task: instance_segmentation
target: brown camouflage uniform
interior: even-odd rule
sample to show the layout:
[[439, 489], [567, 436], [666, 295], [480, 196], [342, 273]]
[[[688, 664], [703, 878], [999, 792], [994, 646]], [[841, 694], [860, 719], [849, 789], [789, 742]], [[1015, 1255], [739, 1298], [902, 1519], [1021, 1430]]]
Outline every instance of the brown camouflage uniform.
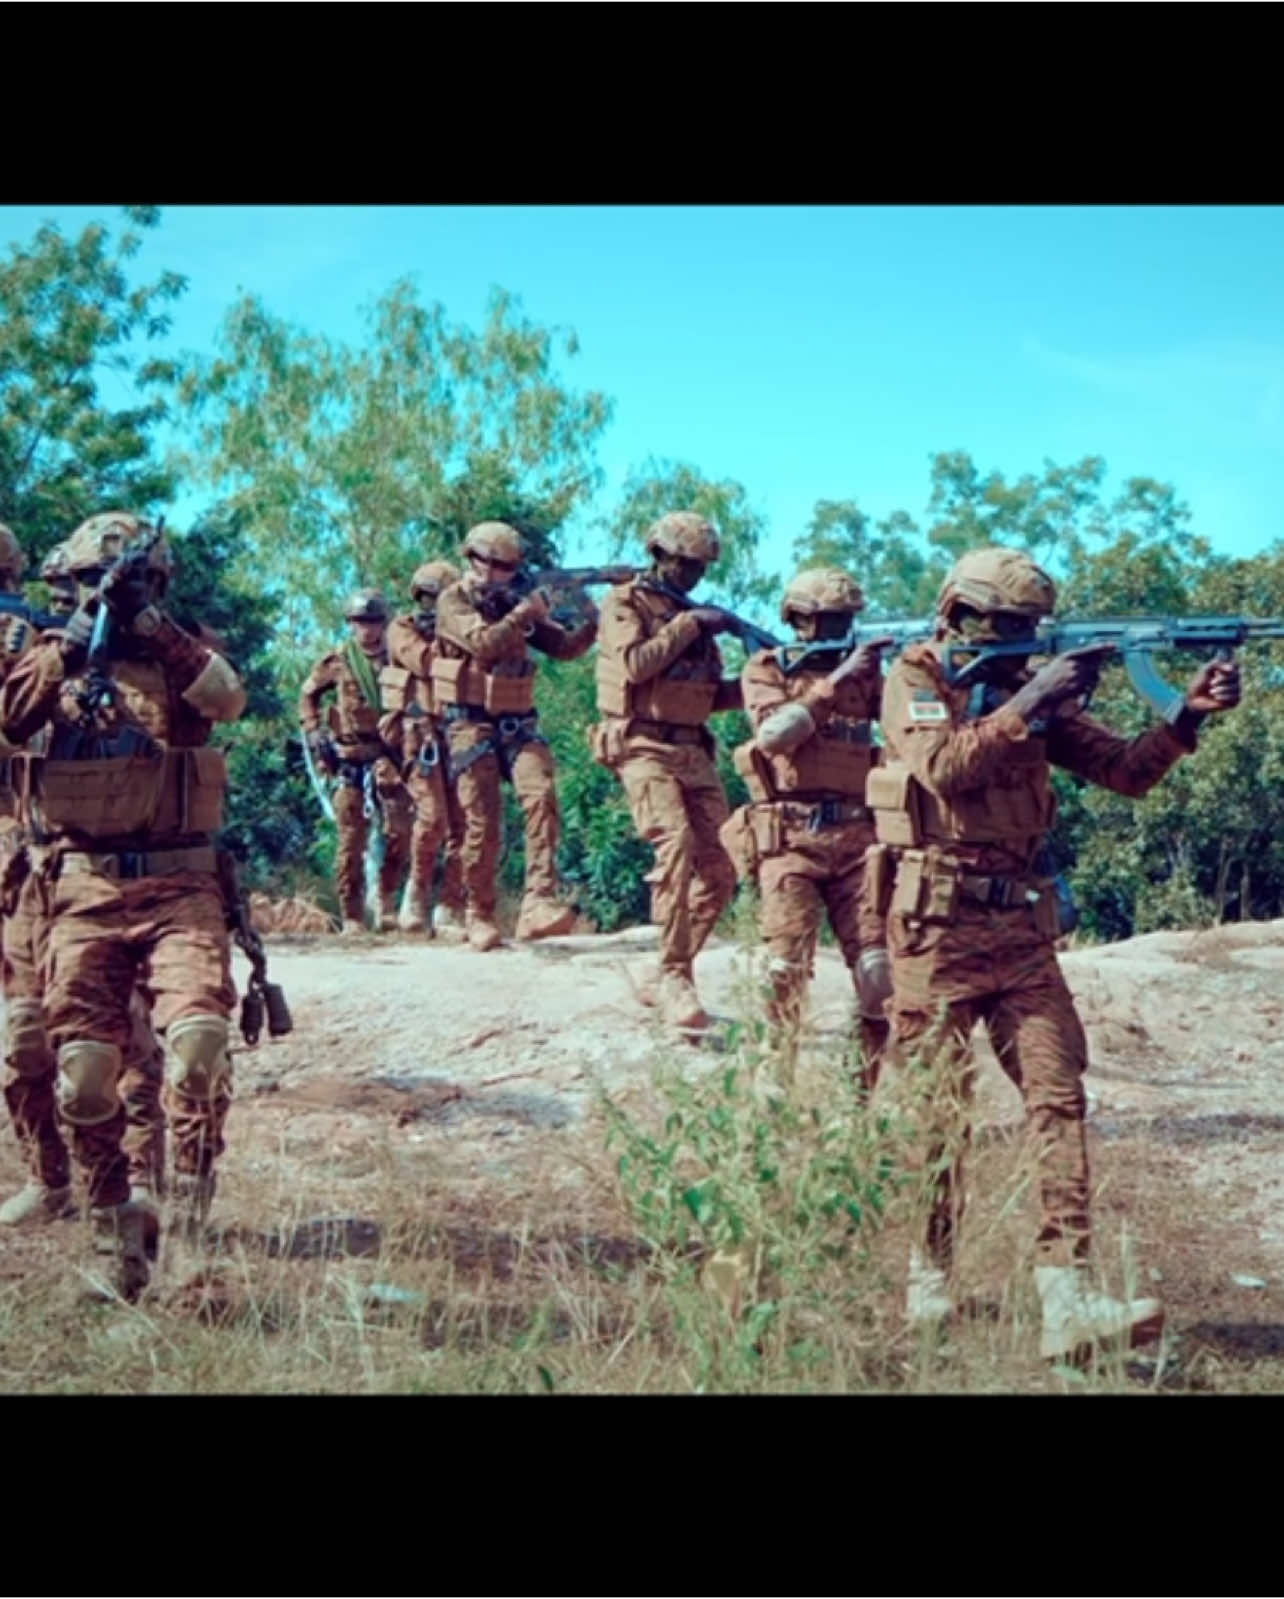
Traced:
[[742, 706], [740, 681], [723, 678], [719, 647], [695, 616], [637, 579], [611, 589], [600, 611], [596, 699], [602, 720], [592, 733], [596, 758], [616, 772], [622, 782], [638, 835], [653, 846], [655, 861], [650, 874], [652, 919], [659, 927], [661, 972], [691, 984], [693, 962], [735, 890], [736, 871], [718, 834], [729, 816], [726, 796], [714, 763], [714, 742], [705, 724], [712, 713]]
[[969, 709], [970, 690], [948, 688], [933, 645], [912, 646], [894, 663], [884, 687], [882, 723], [889, 761], [871, 775], [867, 794], [895, 862], [888, 929], [893, 975], [892, 1021], [898, 1054], [928, 1062], [933, 1075], [934, 1127], [929, 1164], [946, 1161], [934, 1195], [925, 1243], [936, 1266], [948, 1270], [962, 1208], [961, 1153], [950, 1159], [951, 1145], [965, 1144], [974, 1070], [967, 1043], [975, 1022], [984, 1021], [1003, 1070], [1022, 1093], [1041, 1186], [1040, 1265], [1068, 1266], [1085, 1257], [1089, 1241], [1089, 1181], [1084, 1137], [1086, 1040], [1054, 951], [1059, 922], [1055, 892], [1047, 877], [1037, 875], [1036, 858], [1056, 810], [1048, 775], [1053, 764], [1131, 798], [1146, 794], [1190, 747], [1164, 724], [1128, 740], [1077, 710], [1033, 726], [1001, 703], [983, 715]]
[[888, 1026], [881, 1014], [865, 1015], [860, 1005], [859, 961], [862, 949], [884, 945], [882, 919], [862, 911], [864, 851], [874, 840], [872, 820], [864, 802], [866, 776], [877, 755], [871, 744], [871, 723], [878, 717], [881, 677], [877, 664], [869, 673], [830, 685], [827, 670], [801, 668], [786, 675], [775, 652], [765, 650], [748, 660], [741, 677], [744, 705], [755, 731], [790, 701], [807, 708], [814, 730], [787, 753], [768, 754], [753, 741], [737, 750], [736, 762], [749, 787], [753, 802], [735, 813], [722, 831], [732, 858], [744, 862], [745, 875], [756, 874], [762, 899], [761, 930], [771, 956], [771, 1022], [789, 1050], [796, 1046], [806, 985], [812, 975], [814, 953], [822, 915], [826, 912], [856, 987], [867, 1082], [872, 1087]]
[[[39, 851], [34, 852], [17, 816], [16, 797], [10, 784], [12, 746], [0, 739], [0, 968], [5, 1006], [4, 1093], [14, 1129], [32, 1177], [46, 1189], [62, 1189], [69, 1183], [69, 1155], [58, 1125], [55, 1103], [56, 1063], [45, 1028], [43, 997], [48, 926], [44, 915]], [[144, 996], [135, 990], [131, 1006], [132, 1029], [119, 1082], [127, 1119], [123, 1140], [131, 1185], [163, 1191], [165, 1122], [162, 1100], [164, 1050], [152, 1030]], [[0, 682], [6, 678], [19, 657], [0, 647]]]
[[525, 870], [523, 916], [535, 902], [554, 901], [558, 887], [556, 856], [560, 825], [552, 755], [539, 730], [533, 695], [535, 665], [529, 646], [557, 660], [573, 660], [589, 650], [597, 631], [592, 618], [569, 630], [549, 618], [529, 625], [513, 613], [488, 622], [481, 607], [481, 588], [470, 575], [441, 592], [437, 606], [437, 644], [431, 668], [435, 699], [444, 716], [456, 803], [463, 821], [462, 869], [470, 916], [491, 923], [495, 917], [502, 814], [501, 775], [509, 777], [525, 818]]
[[[410, 847], [411, 807], [393, 761], [379, 734], [381, 707], [369, 704], [342, 649], [330, 652], [312, 670], [300, 692], [299, 717], [305, 736], [323, 727], [322, 699], [330, 692], [335, 699], [325, 717], [341, 768], [332, 797], [337, 830], [336, 887], [344, 920], [361, 923], [365, 910], [364, 862], [372, 817], [366, 813], [377, 803], [383, 813], [384, 849], [378, 884], [382, 907], [386, 913], [398, 890]], [[387, 664], [387, 654], [369, 658], [375, 679]]]
[[113, 691], [103, 724], [113, 738], [132, 731], [157, 741], [161, 754], [72, 755], [83, 718], [77, 696], [89, 687], [82, 673], [66, 674], [60, 636], [49, 633], [14, 668], [0, 689], [0, 733], [13, 744], [26, 744], [48, 728], [46, 753], [14, 756], [25, 819], [44, 843], [37, 880], [46, 927], [45, 1008], [49, 1039], [58, 1061], [57, 1098], [94, 1206], [118, 1206], [129, 1196], [129, 1161], [122, 1147], [126, 1116], [119, 1092], [122, 1057], [135, 1035], [130, 999], [140, 978], [154, 1003], [156, 1026], [167, 1038], [170, 1066], [166, 1096], [179, 1174], [202, 1179], [211, 1178], [229, 1102], [228, 1019], [235, 1000], [227, 930], [210, 835], [221, 823], [226, 764], [220, 752], [206, 747], [213, 723], [239, 717], [245, 694], [229, 663], [166, 617], [153, 613], [154, 628], [147, 638], [131, 637], [111, 663]]
[[444, 739], [433, 695], [431, 674], [436, 642], [418, 629], [413, 611], [393, 618], [387, 629], [388, 664], [380, 678], [385, 716], [379, 727], [386, 743], [401, 753], [400, 773], [414, 806], [414, 821], [410, 844], [410, 882], [430, 897], [438, 852], [445, 843], [440, 902], [451, 911], [464, 912], [464, 894], [460, 853], [462, 821], [452, 804], [444, 770]]

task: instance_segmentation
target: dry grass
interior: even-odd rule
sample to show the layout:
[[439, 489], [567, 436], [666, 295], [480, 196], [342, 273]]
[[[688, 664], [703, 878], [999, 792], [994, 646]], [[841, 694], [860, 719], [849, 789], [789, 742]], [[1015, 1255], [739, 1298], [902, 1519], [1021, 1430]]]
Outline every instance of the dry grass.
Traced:
[[338, 931], [338, 924], [332, 916], [305, 894], [273, 900], [260, 892], [250, 895], [251, 920], [254, 927], [262, 934], [324, 934]]

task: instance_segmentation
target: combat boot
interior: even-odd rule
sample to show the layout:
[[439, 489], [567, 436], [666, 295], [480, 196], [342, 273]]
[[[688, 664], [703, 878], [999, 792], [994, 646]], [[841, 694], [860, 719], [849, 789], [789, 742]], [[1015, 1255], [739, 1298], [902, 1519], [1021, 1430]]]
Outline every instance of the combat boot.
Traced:
[[561, 904], [550, 896], [539, 896], [527, 895], [523, 900], [515, 932], [515, 938], [519, 941], [532, 941], [542, 938], [561, 935], [570, 931], [575, 922], [575, 913], [572, 907]]
[[142, 1227], [144, 1251], [147, 1259], [154, 1262], [157, 1258], [161, 1225], [161, 1212], [156, 1192], [148, 1184], [135, 1184], [130, 1187], [129, 1202], [138, 1212], [142, 1220]]
[[1041, 1355], [1047, 1359], [1065, 1358], [1091, 1346], [1126, 1339], [1130, 1346], [1151, 1341], [1161, 1334], [1165, 1317], [1162, 1302], [1151, 1297], [1120, 1301], [1092, 1288], [1082, 1266], [1044, 1266], [1035, 1268], [1035, 1280], [1042, 1306]]
[[906, 1304], [907, 1319], [912, 1327], [922, 1330], [938, 1327], [954, 1315], [955, 1308], [945, 1271], [925, 1261], [920, 1251], [911, 1249]]
[[348, 917], [344, 917], [342, 922], [341, 931], [342, 936], [349, 937], [365, 935], [366, 929], [363, 922], [359, 919]]
[[397, 930], [398, 920], [398, 912], [397, 897], [395, 891], [381, 893], [379, 901], [379, 911], [377, 919], [377, 931], [382, 932], [389, 932]]
[[465, 921], [462, 912], [456, 907], [439, 902], [433, 910], [432, 923], [434, 930], [439, 933], [447, 933], [461, 935], [465, 933]]
[[32, 1180], [0, 1206], [0, 1225], [14, 1227], [30, 1222], [40, 1223], [75, 1215], [77, 1208], [70, 1185], [54, 1187]]
[[108, 1260], [111, 1285], [121, 1298], [132, 1304], [147, 1285], [150, 1276], [145, 1245], [144, 1219], [140, 1209], [126, 1202], [112, 1206], [95, 1207], [90, 1213], [94, 1252], [106, 1265]]
[[702, 1006], [691, 977], [681, 971], [669, 969], [662, 974], [658, 992], [658, 1006], [663, 1020], [669, 1025], [683, 1032], [702, 1032], [710, 1026], [710, 1018]]
[[428, 890], [426, 885], [410, 879], [405, 885], [396, 924], [404, 932], [424, 932], [431, 937], [434, 931], [428, 920]]
[[498, 928], [491, 919], [469, 911], [467, 919], [467, 935], [469, 944], [477, 951], [484, 952], [501, 947], [503, 940]]

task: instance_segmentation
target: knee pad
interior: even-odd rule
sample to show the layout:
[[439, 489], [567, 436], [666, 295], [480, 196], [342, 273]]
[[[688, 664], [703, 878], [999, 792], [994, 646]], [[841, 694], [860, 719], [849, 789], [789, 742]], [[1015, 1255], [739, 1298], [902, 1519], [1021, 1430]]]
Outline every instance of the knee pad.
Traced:
[[232, 1068], [228, 1054], [229, 1024], [224, 1017], [208, 1013], [187, 1016], [172, 1024], [168, 1030], [167, 1041], [169, 1052], [167, 1079], [174, 1091], [186, 1098], [201, 1101], [209, 1101], [229, 1091]]
[[94, 1040], [72, 1040], [58, 1049], [56, 1091], [58, 1107], [66, 1121], [76, 1126], [89, 1127], [108, 1121], [121, 1109], [118, 1082], [122, 1066], [122, 1052], [117, 1046]]
[[41, 1002], [33, 999], [12, 999], [6, 1003], [4, 1054], [6, 1067], [17, 1077], [29, 1080], [52, 1075], [54, 1064], [45, 1029]]
[[860, 1012], [866, 1020], [883, 1020], [885, 1013], [885, 1007], [892, 994], [892, 980], [890, 956], [884, 947], [864, 950], [858, 960], [854, 974]]

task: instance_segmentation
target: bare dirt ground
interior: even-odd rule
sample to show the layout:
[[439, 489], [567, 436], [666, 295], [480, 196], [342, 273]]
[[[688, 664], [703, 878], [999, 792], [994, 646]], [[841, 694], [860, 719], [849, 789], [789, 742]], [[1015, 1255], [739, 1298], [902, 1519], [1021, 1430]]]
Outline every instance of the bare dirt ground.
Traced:
[[[662, 1053], [694, 1075], [717, 1069], [718, 1048], [672, 1045], [637, 998], [637, 981], [655, 943], [650, 928], [609, 936], [574, 936], [482, 955], [447, 939], [302, 937], [271, 940], [272, 977], [286, 988], [296, 1025], [291, 1036], [236, 1054], [237, 1085], [215, 1219], [227, 1237], [249, 1238], [294, 1260], [377, 1257], [390, 1182], [412, 1208], [417, 1192], [452, 1236], [451, 1282], [521, 1246], [531, 1227], [530, 1195], [555, 1191], [583, 1234], [630, 1246], [606, 1197], [612, 1158], [602, 1153], [601, 1089], [629, 1104], [645, 1102], [652, 1064]], [[1062, 958], [1090, 1037], [1090, 1142], [1100, 1251], [1116, 1251], [1125, 1225], [1142, 1272], [1166, 1300], [1171, 1335], [1168, 1368], [1183, 1389], [1227, 1390], [1284, 1388], [1284, 921], [1138, 938], [1122, 944], [1070, 950]], [[994, 1291], [1028, 1255], [1034, 1205], [999, 1199], [1018, 1146], [1020, 1100], [990, 1057], [982, 1068], [975, 1158], [970, 1169], [976, 1247], [962, 1261], [978, 1292]], [[0, 1341], [31, 1279], [81, 1279], [75, 1224], [0, 1235]], [[813, 1098], [824, 1097], [826, 1061], [840, 1046], [851, 989], [837, 954], [821, 950], [812, 995], [812, 1045], [800, 1081]], [[707, 1005], [728, 1017], [752, 1009], [757, 954], [728, 941], [714, 941], [696, 971]], [[75, 1363], [88, 1355], [67, 1293], [45, 1306], [49, 1340], [68, 1344], [62, 1381], [76, 1387]], [[1035, 1361], [978, 1380], [976, 1363], [993, 1358], [979, 1346], [962, 1387], [1046, 1387]], [[0, 1389], [23, 1389], [51, 1365], [0, 1353]], [[0, 1142], [0, 1179], [9, 1193], [22, 1177], [9, 1131]]]

